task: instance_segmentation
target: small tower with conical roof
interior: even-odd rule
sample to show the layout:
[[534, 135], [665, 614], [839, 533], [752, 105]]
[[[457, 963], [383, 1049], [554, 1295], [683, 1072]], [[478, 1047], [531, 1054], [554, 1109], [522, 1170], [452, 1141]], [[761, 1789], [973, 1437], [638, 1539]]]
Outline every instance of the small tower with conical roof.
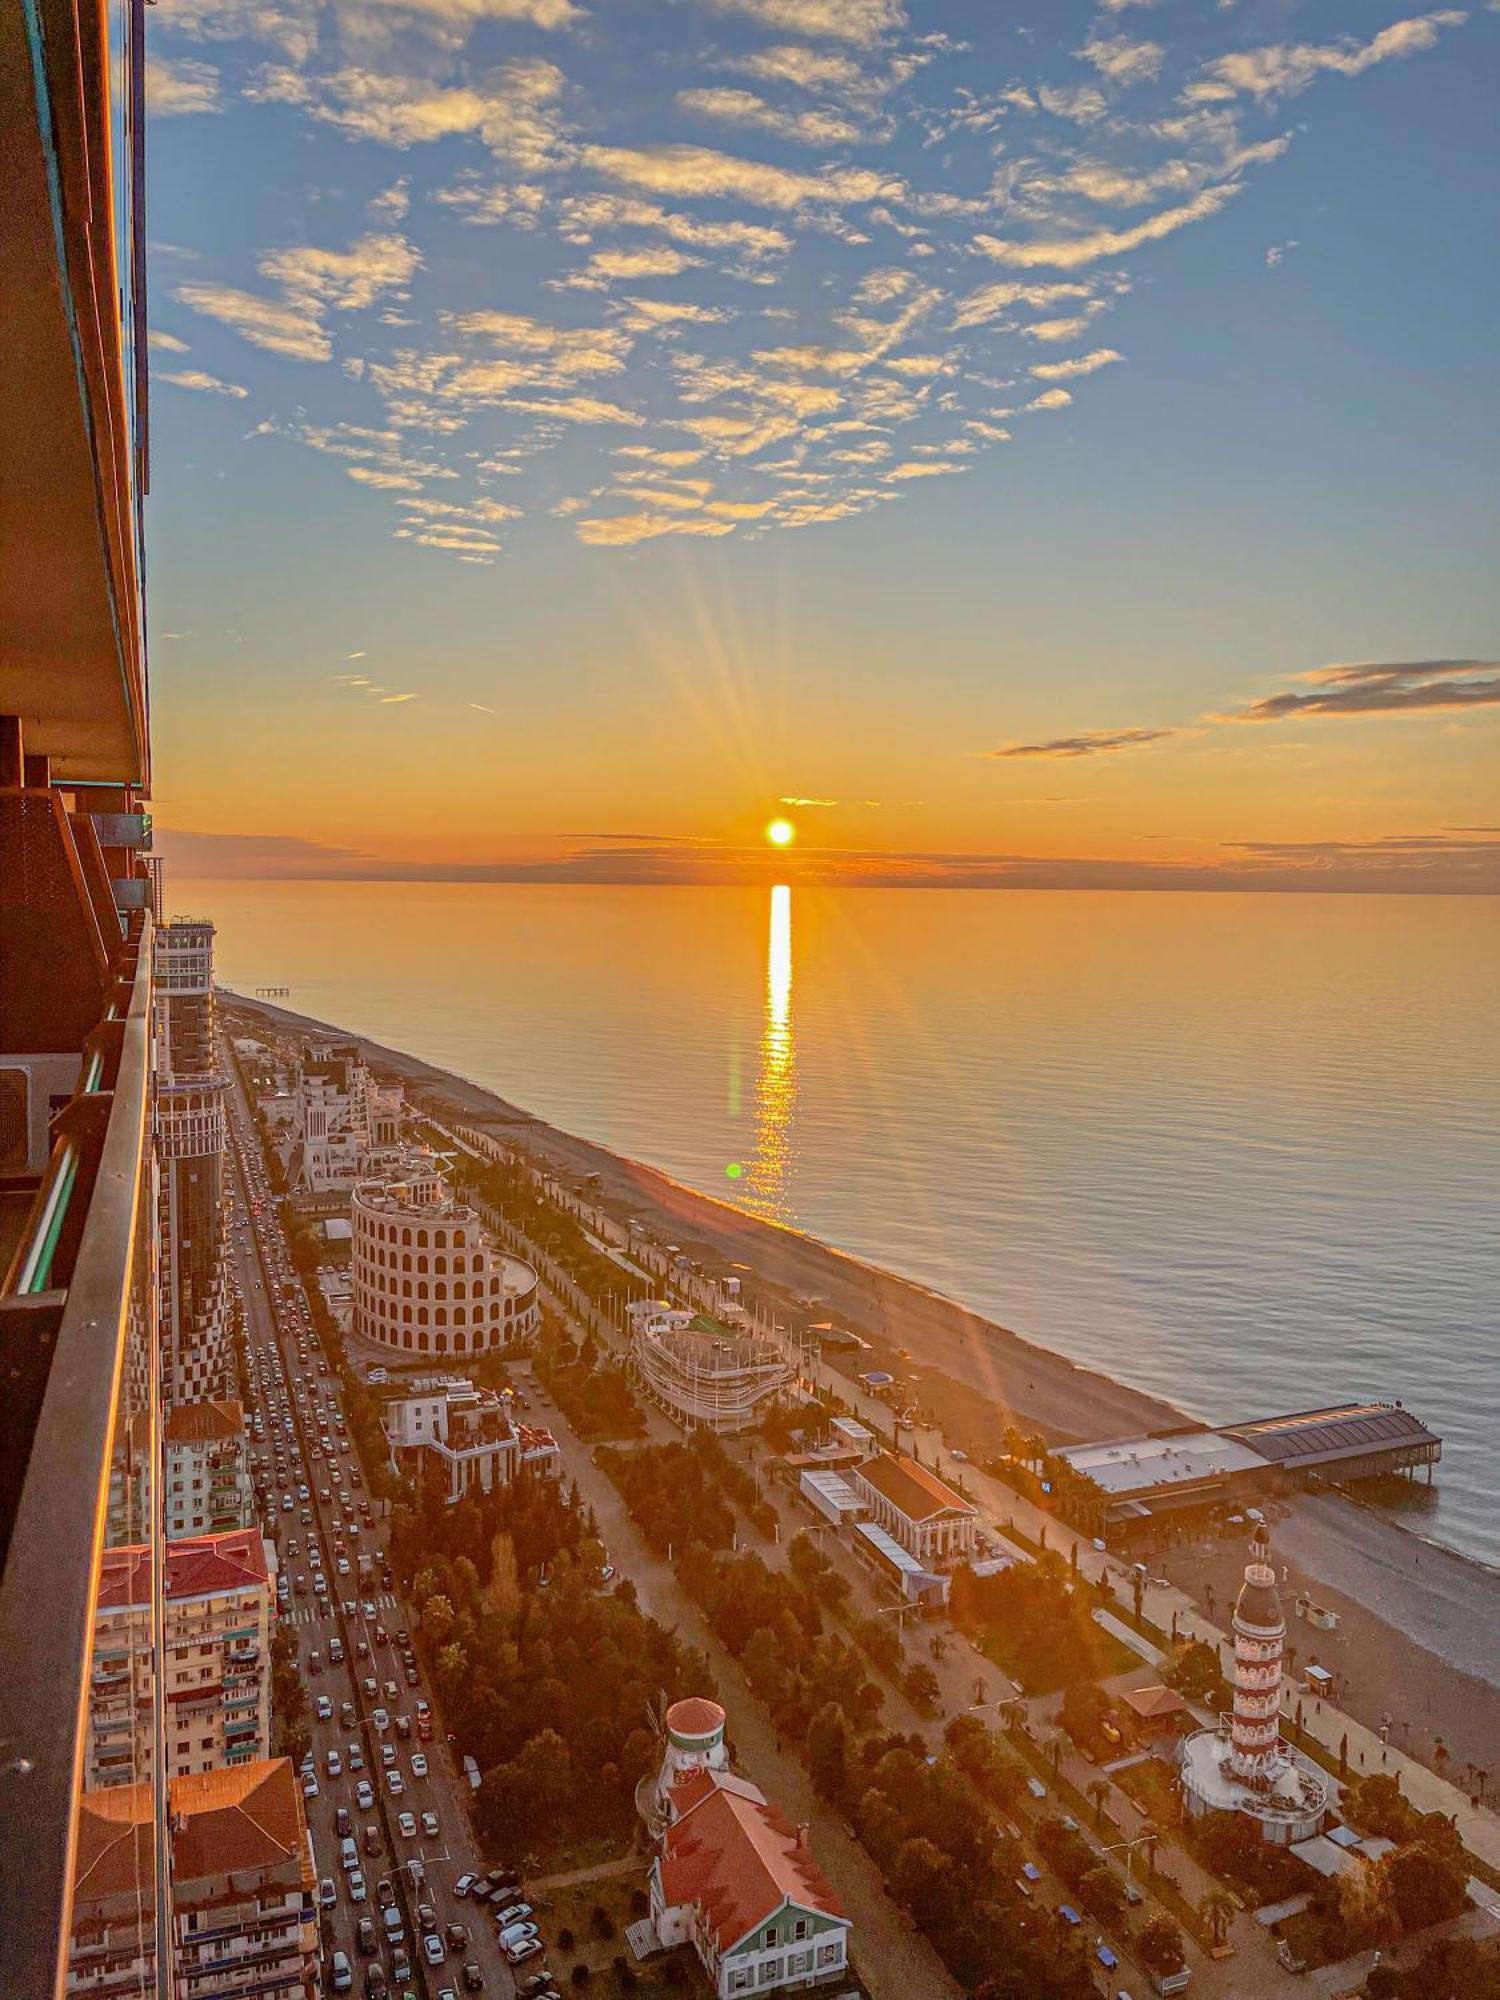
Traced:
[[1286, 1629], [1275, 1578], [1267, 1529], [1263, 1520], [1255, 1523], [1242, 1584], [1234, 1612], [1235, 1677], [1229, 1770], [1246, 1785], [1257, 1792], [1269, 1792], [1282, 1762], [1279, 1721]]

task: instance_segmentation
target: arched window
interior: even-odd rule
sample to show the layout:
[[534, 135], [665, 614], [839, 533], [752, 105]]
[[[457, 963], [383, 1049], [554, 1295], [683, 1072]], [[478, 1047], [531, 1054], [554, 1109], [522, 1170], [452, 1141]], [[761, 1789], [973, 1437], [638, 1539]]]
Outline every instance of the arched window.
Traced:
[[425, 1228], [417, 1230], [416, 1240], [418, 1249], [425, 1249], [428, 1245], [428, 1234]]
[[434, 1298], [439, 1299], [446, 1299], [447, 1295], [447, 1287], [445, 1281], [439, 1280], [434, 1283], [433, 1294]]
[[412, 1286], [412, 1282], [410, 1278], [406, 1278], [402, 1280], [402, 1295], [409, 1300], [413, 1295]]
[[418, 1299], [425, 1300], [428, 1296], [428, 1285], [424, 1280], [418, 1280], [416, 1294]]
[[447, 1322], [447, 1316], [446, 1309], [440, 1306], [436, 1308], [434, 1316], [435, 1322], [438, 1326], [446, 1326]]
[[466, 1315], [464, 1306], [455, 1306], [454, 1313], [454, 1321], [455, 1325], [461, 1325], [465, 1323]]
[[412, 1232], [409, 1226], [403, 1226], [400, 1233], [400, 1239], [402, 1243], [409, 1246], [412, 1240]]
[[428, 1261], [425, 1256], [419, 1255], [417, 1259], [416, 1267], [418, 1272], [425, 1274], [428, 1269]]
[[447, 1336], [441, 1333], [436, 1336], [435, 1348], [437, 1353], [444, 1354], [447, 1352]]
[[463, 1299], [466, 1295], [466, 1287], [464, 1282], [460, 1280], [455, 1282], [453, 1289], [453, 1297], [456, 1299]]
[[429, 1337], [426, 1331], [424, 1330], [418, 1334], [417, 1344], [419, 1351], [427, 1352], [429, 1347]]
[[401, 1263], [401, 1268], [403, 1271], [410, 1272], [412, 1268], [412, 1260], [409, 1252], [402, 1254]]

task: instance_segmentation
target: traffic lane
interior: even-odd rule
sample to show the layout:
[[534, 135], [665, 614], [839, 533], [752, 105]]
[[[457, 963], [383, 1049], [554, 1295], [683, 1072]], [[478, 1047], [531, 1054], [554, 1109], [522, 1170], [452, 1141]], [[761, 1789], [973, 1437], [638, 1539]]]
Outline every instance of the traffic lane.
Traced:
[[[405, 1896], [409, 1917], [414, 1918], [416, 1904], [428, 1902], [437, 1916], [442, 1933], [450, 1922], [463, 1924], [470, 1937], [467, 1947], [447, 1958], [444, 1969], [422, 1966], [423, 1974], [439, 1983], [458, 1983], [463, 1962], [472, 1957], [482, 1967], [486, 1993], [511, 2000], [517, 1984], [480, 1906], [453, 1895], [452, 1885], [462, 1874], [478, 1872], [478, 1861], [468, 1842], [468, 1825], [456, 1785], [461, 1781], [448, 1763], [445, 1744], [443, 1756], [431, 1758], [426, 1780], [412, 1780], [409, 1747], [403, 1772], [419, 1831], [414, 1839], [402, 1837], [398, 1817], [404, 1808], [402, 1797], [392, 1801], [379, 1769], [378, 1748], [371, 1757], [371, 1741], [378, 1734], [362, 1711], [368, 1699], [360, 1685], [364, 1663], [356, 1653], [361, 1635], [370, 1649], [372, 1667], [381, 1653], [362, 1600], [357, 1619], [344, 1621], [359, 1629], [343, 1666], [331, 1669], [349, 1688], [348, 1697], [329, 1695], [335, 1712], [331, 1720], [318, 1720], [315, 1677], [310, 1674], [310, 1653], [318, 1649], [326, 1657], [326, 1628], [337, 1629], [337, 1613], [319, 1612], [314, 1601], [305, 1606], [308, 1616], [295, 1620], [300, 1668], [309, 1687], [319, 1796], [307, 1804], [324, 1806], [328, 1851], [336, 1865], [339, 1862], [339, 1837], [334, 1833], [334, 1815], [338, 1804], [349, 1809], [361, 1858], [372, 1864], [364, 1869], [368, 1900], [355, 1905], [349, 1898], [343, 1869], [327, 1867], [319, 1860], [320, 1898], [322, 1877], [332, 1876], [337, 1902], [328, 1914], [335, 1943], [330, 1947], [346, 1949], [356, 1967], [360, 1960], [356, 1941], [358, 1918], [367, 1913], [378, 1923], [376, 1857], [363, 1856], [364, 1824], [370, 1823], [371, 1813], [357, 1805], [357, 1783], [365, 1775], [384, 1793], [395, 1843], [394, 1855], [382, 1830], [381, 1863], [390, 1863], [393, 1876], [412, 1854], [423, 1860], [426, 1883], [422, 1892]], [[246, 1292], [247, 1318], [251, 1312], [264, 1330], [268, 1326], [271, 1347], [281, 1354], [295, 1433], [303, 1438], [307, 1458], [302, 1462], [312, 1496], [312, 1515], [320, 1533], [320, 1551], [326, 1558], [331, 1550], [332, 1503], [322, 1503], [319, 1487], [310, 1475], [319, 1468], [311, 1459], [309, 1428], [304, 1410], [296, 1403], [296, 1388], [311, 1386], [290, 1351], [295, 1339], [264, 1289]], [[349, 1698], [363, 1730], [366, 1773], [352, 1772], [347, 1763], [347, 1739], [338, 1715], [338, 1701]], [[263, 1269], [274, 1271], [278, 1261], [268, 1243], [269, 1228], [251, 1226]], [[422, 1810], [436, 1810], [440, 1829], [436, 1846], [419, 1830]], [[327, 1778], [327, 1750], [339, 1748], [343, 1768], [339, 1778]], [[396, 1661], [393, 1638], [390, 1640], [389, 1671], [377, 1675], [382, 1699], [385, 1696], [384, 1679], [394, 1679]], [[396, 1599], [391, 1602], [390, 1633], [407, 1622], [404, 1609]], [[433, 1804], [422, 1799], [423, 1788], [431, 1787]], [[314, 1831], [314, 1855], [322, 1844]], [[323, 1637], [322, 1647], [315, 1644], [314, 1634]], [[421, 1746], [431, 1755], [437, 1746]]]

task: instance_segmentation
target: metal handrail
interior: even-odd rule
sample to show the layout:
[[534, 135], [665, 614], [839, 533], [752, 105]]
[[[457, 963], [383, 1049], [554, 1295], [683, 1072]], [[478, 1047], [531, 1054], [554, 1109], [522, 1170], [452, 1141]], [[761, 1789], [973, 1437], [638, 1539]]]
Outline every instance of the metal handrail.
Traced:
[[[143, 925], [129, 996], [112, 1032], [120, 1041], [107, 1119], [80, 1224], [65, 1294], [58, 1292], [50, 1362], [0, 1580], [0, 1936], [6, 2000], [50, 2000], [62, 1991], [67, 1959], [74, 1841], [86, 1736], [95, 1596], [108, 1515], [115, 1424], [126, 1356], [139, 1217], [149, 1146], [151, 956], [149, 921]], [[58, 1199], [42, 1203], [21, 1268], [37, 1271], [30, 1252], [52, 1236], [54, 1219], [68, 1216], [83, 1154], [78, 1142], [79, 1156], [69, 1177], [57, 1161], [49, 1179]], [[36, 1297], [13, 1292], [0, 1300], [0, 1312], [37, 1312]]]

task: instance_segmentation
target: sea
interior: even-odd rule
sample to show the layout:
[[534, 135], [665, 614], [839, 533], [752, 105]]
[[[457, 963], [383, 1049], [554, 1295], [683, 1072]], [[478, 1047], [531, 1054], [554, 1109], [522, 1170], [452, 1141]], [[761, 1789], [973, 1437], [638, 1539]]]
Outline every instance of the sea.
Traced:
[[215, 920], [219, 980], [240, 992], [287, 987], [284, 1004], [455, 1071], [556, 1124], [951, 1295], [1021, 1334], [1216, 1423], [1368, 1397], [1407, 1402], [1445, 1440], [1434, 1489], [1412, 1495], [1407, 1526], [1500, 1567], [1500, 907], [1480, 897], [1039, 892], [192, 880], [172, 877], [171, 907]]

